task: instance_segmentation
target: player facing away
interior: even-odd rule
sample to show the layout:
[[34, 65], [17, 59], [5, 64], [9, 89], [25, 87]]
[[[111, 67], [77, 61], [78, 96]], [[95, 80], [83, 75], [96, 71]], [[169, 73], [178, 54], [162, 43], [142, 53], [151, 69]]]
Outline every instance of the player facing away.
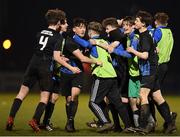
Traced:
[[[11, 107], [9, 115], [6, 126], [6, 130], [12, 130], [14, 123], [15, 116], [19, 109], [23, 101], [27, 95], [28, 95], [29, 91], [35, 83], [37, 81], [39, 82], [40, 92], [40, 100], [37, 106], [33, 116], [32, 120], [29, 121], [29, 124], [35, 132], [41, 131], [39, 130], [38, 124], [42, 115], [44, 111], [49, 98], [50, 93], [50, 89], [52, 85], [52, 72], [50, 71], [50, 67], [52, 62], [52, 58], [53, 58], [58, 62], [63, 65], [65, 62], [60, 56], [60, 51], [58, 47], [59, 44], [62, 43], [62, 36], [60, 36], [58, 31], [60, 24], [64, 22], [65, 18], [65, 12], [61, 10], [57, 9], [52, 9], [47, 11], [45, 15], [46, 21], [47, 19], [48, 28], [43, 30], [37, 34], [37, 39], [35, 47], [35, 51], [31, 59], [24, 75], [24, 78], [21, 86], [19, 92], [15, 98]], [[76, 72], [80, 70], [76, 67], [73, 68]], [[71, 65], [65, 65], [70, 69], [72, 69]]]

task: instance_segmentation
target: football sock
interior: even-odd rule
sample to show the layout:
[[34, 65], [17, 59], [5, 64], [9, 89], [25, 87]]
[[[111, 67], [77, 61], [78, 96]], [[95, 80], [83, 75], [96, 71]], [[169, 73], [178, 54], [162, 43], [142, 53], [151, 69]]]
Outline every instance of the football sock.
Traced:
[[145, 105], [141, 105], [140, 112], [140, 117], [139, 124], [141, 128], [145, 128], [148, 122], [149, 114], [150, 116], [150, 111], [149, 104], [143, 104]]
[[49, 124], [52, 114], [54, 110], [54, 106], [55, 104], [49, 101], [46, 107], [45, 113], [43, 121], [44, 126], [45, 125]]
[[21, 100], [17, 98], [15, 98], [11, 108], [9, 116], [14, 118], [22, 103], [22, 100]]
[[137, 110], [133, 112], [133, 118], [135, 127], [139, 127], [139, 110]]
[[166, 101], [165, 102], [159, 105], [157, 105], [157, 108], [159, 112], [165, 121], [165, 122], [169, 124], [170, 122], [171, 124], [172, 120], [171, 118], [169, 106]]
[[46, 107], [46, 104], [42, 102], [38, 102], [40, 103], [38, 104], [36, 110], [35, 111], [35, 115], [34, 113], [33, 119], [34, 119], [38, 122], [39, 122], [42, 115]]

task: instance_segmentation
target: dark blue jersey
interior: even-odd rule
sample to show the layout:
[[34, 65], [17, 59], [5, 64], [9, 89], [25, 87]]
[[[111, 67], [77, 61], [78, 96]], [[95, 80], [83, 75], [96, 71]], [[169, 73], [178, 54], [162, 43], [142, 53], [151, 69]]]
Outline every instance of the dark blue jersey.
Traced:
[[148, 30], [139, 34], [139, 42], [138, 51], [141, 52], [148, 52], [148, 57], [145, 61], [145, 59], [140, 59], [139, 57], [139, 62], [140, 72], [142, 76], [152, 75], [156, 73], [158, 62], [158, 58], [156, 50], [156, 46], [151, 35], [150, 35]]
[[[82, 63], [73, 53], [74, 51], [78, 49], [83, 52], [83, 49], [75, 42], [74, 41], [71, 37], [68, 36], [64, 39], [66, 39], [65, 42], [64, 50], [63, 51], [63, 55], [69, 59], [69, 62], [68, 63], [72, 66], [77, 67], [83, 71], [83, 68]], [[67, 68], [62, 66], [61, 69], [62, 72], [64, 73], [73, 74], [73, 72], [68, 69]]]

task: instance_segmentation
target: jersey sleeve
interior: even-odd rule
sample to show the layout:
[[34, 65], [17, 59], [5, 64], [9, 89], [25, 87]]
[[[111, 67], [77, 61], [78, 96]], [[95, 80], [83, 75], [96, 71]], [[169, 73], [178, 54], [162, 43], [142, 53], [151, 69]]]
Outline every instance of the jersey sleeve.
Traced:
[[156, 28], [158, 29], [155, 29], [154, 34], [153, 36], [156, 43], [157, 43], [161, 40], [162, 36], [162, 33], [160, 28]]
[[71, 38], [67, 38], [66, 49], [70, 52], [72, 53], [74, 51], [78, 49], [79, 49], [79, 45], [72, 40]]
[[81, 38], [77, 35], [74, 35], [73, 37], [74, 41], [81, 45], [82, 47], [87, 48], [91, 48], [92, 46], [90, 42]]

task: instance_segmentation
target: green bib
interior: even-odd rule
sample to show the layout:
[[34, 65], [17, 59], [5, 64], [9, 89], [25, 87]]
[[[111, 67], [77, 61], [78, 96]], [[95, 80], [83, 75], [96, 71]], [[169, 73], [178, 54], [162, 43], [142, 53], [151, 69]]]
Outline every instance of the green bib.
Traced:
[[[135, 76], [139, 76], [140, 75], [139, 71], [138, 58], [137, 56], [132, 57], [134, 58], [129, 58], [128, 61], [129, 72], [130, 76], [134, 76], [133, 77]], [[128, 37], [127, 40], [127, 47], [131, 47], [131, 41]], [[137, 39], [140, 37], [137, 35], [135, 35], [133, 39]]]
[[162, 36], [161, 40], [157, 43], [157, 48], [158, 46], [159, 52], [158, 54], [159, 58], [158, 63], [160, 64], [168, 62], [170, 59], [170, 57], [172, 50], [174, 42], [173, 36], [171, 30], [167, 28], [161, 28]]
[[[94, 74], [98, 77], [105, 78], [113, 78], [117, 77], [117, 75], [114, 69], [112, 64], [112, 60], [110, 54], [104, 49], [98, 46], [96, 46], [98, 57], [96, 58], [91, 55], [90, 56], [92, 59], [101, 61], [103, 64], [102, 66], [98, 66], [94, 64], [91, 65], [92, 70], [92, 74]], [[107, 41], [106, 41], [102, 39], [94, 39], [99, 42], [97, 42], [97, 43], [101, 42], [100, 43], [108, 44]]]

